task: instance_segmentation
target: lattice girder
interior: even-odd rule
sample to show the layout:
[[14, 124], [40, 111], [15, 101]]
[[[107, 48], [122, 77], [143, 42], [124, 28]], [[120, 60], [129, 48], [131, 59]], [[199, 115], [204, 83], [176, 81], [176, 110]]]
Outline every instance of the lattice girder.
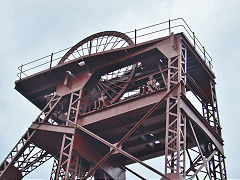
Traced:
[[[36, 169], [31, 167], [36, 165], [32, 162], [30, 166], [27, 162], [30, 159], [37, 159], [38, 157], [39, 156], [35, 156], [29, 157], [35, 147], [35, 145], [31, 143], [31, 139], [36, 132], [36, 130], [28, 129], [26, 132], [13, 149], [1, 165], [0, 178], [5, 176], [4, 175], [5, 172], [13, 163], [15, 167], [19, 169], [19, 171], [23, 172], [23, 176], [29, 173], [27, 169], [29, 168]], [[36, 119], [35, 122], [46, 122], [50, 119], [61, 99], [61, 97], [56, 95], [54, 95], [47, 105], [45, 107], [40, 114]], [[48, 154], [44, 154], [44, 155], [41, 159], [46, 157], [47, 155]], [[42, 163], [44, 162], [46, 161], [42, 161]]]

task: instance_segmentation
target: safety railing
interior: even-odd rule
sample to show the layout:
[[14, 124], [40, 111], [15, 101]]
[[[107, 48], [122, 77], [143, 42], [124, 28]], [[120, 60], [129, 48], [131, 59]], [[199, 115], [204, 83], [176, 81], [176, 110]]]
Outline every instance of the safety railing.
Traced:
[[[212, 70], [212, 59], [211, 57], [197, 37], [183, 18], [178, 18], [166, 21], [149, 26], [137, 29], [130, 31], [124, 33], [130, 37], [135, 44], [138, 44], [146, 41], [155, 39], [161, 37], [170, 35], [172, 32], [176, 34], [177, 33], [183, 32], [190, 42], [195, 49], [202, 58], [203, 62]], [[21, 79], [28, 76], [36, 73], [43, 70], [50, 69], [51, 71], [52, 67], [59, 65], [57, 64], [61, 59], [71, 47], [69, 47], [62, 50], [52, 53], [51, 54], [24, 64], [18, 67], [19, 73], [16, 75]], [[88, 47], [82, 49], [82, 52], [88, 51]], [[78, 50], [75, 51], [79, 54]]]

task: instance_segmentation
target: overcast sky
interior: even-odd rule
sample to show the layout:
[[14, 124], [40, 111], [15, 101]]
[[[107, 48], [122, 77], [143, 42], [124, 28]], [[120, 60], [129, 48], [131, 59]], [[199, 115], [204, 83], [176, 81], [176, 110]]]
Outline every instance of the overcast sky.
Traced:
[[[239, 166], [240, 162], [240, 145], [239, 141], [240, 133], [239, 105], [240, 99], [239, 93], [240, 89], [239, 71], [240, 65], [239, 53], [240, 31], [240, 0], [197, 0], [120, 0], [85, 1], [61, 0], [1, 0], [0, 11], [0, 75], [1, 79], [0, 88], [0, 161], [3, 160], [37, 116], [39, 112], [34, 106], [14, 89], [14, 82], [17, 78], [17, 67], [22, 64], [64, 48], [72, 46], [85, 37], [97, 32], [108, 30], [115, 30], [124, 32], [171, 19], [179, 17], [183, 17], [194, 31], [213, 59], [214, 71], [217, 78], [217, 93], [221, 124], [225, 146], [224, 146], [226, 158], [227, 173], [229, 179], [240, 179], [240, 170]], [[51, 161], [45, 165], [26, 177], [26, 179], [49, 179], [51, 166]]]

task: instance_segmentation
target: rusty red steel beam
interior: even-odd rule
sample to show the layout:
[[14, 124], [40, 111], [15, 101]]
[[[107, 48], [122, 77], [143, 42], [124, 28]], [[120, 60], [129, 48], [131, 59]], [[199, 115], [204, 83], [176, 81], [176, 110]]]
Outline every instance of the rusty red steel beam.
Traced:
[[74, 134], [75, 130], [73, 127], [59, 125], [47, 124], [46, 124], [35, 122], [34, 121], [30, 127], [30, 129], [37, 130], [41, 130], [53, 132], [62, 133]]
[[203, 159], [203, 155], [202, 151], [200, 147], [200, 143], [199, 142], [196, 134], [192, 124], [190, 120], [189, 121], [189, 122], [192, 132], [194, 136], [195, 141], [199, 150], [201, 156]]
[[118, 143], [118, 145], [122, 145], [122, 144], [128, 137], [132, 135], [132, 134], [142, 123], [144, 121], [157, 109], [170, 94], [181, 84], [179, 82], [178, 84], [174, 86], [171, 90], [164, 95], [161, 100], [154, 105], [148, 112], [149, 113], [145, 114], [143, 118], [128, 132]]
[[133, 133], [143, 122], [144, 121], [157, 109], [170, 94], [178, 87], [180, 83], [178, 83], [157, 102], [140, 121], [137, 122], [137, 123], [124, 137], [115, 145], [112, 144], [100, 137], [88, 130], [83, 127], [71, 122], [73, 124], [79, 129], [83, 131], [91, 136], [107, 145], [112, 148], [95, 166], [90, 170], [85, 178], [85, 179], [91, 176], [101, 164], [113, 154], [116, 150], [118, 151], [129, 158], [139, 163], [158, 174], [168, 179], [164, 174], [149, 166], [140, 160], [124, 151], [120, 149], [119, 148], [126, 139], [133, 134]]
[[210, 138], [213, 143], [221, 153], [222, 154], [224, 155], [223, 148], [223, 144], [222, 139], [210, 126], [206, 121], [193, 106], [182, 94], [180, 99], [181, 103], [180, 102], [181, 106], [182, 112], [193, 122], [198, 125], [200, 129], [202, 129], [205, 134]]
[[[137, 123], [123, 138], [119, 141], [115, 147], [118, 148], [119, 148], [126, 139], [133, 134], [133, 133], [142, 123], [144, 121], [157, 109], [170, 94], [181, 84], [179, 83], [178, 83], [168, 92], [160, 99], [160, 101], [155, 104], [142, 119], [138, 122]], [[99, 166], [109, 157], [113, 154], [115, 150], [113, 148], [109, 153], [104, 156], [99, 162], [99, 163], [96, 164], [94, 168], [90, 170], [85, 178], [86, 178], [90, 177], [92, 173], [94, 173]], [[146, 167], [147, 167], [155, 172], [160, 175], [166, 178], [167, 178], [164, 174], [159, 172], [153, 168], [147, 165]], [[141, 164], [144, 162], [140, 161], [138, 162]]]
[[36, 153], [28, 159], [28, 163], [27, 163], [26, 167], [25, 167], [20, 171], [25, 174], [23, 175], [24, 177], [31, 172], [40, 166], [51, 158], [52, 158], [52, 155], [48, 154], [48, 152], [46, 151], [40, 150], [40, 151]]
[[[204, 162], [205, 160], [202, 150], [201, 150], [199, 142], [196, 134], [192, 124], [191, 120], [188, 120], [193, 134], [194, 136], [195, 142], [196, 142], [201, 156], [203, 160]], [[208, 176], [211, 177], [206, 164], [203, 163], [206, 169], [207, 173]]]
[[[4, 170], [0, 171], [0, 179], [7, 169], [9, 167], [15, 162], [26, 149], [30, 143], [30, 141], [33, 136], [36, 132], [36, 130], [34, 130], [31, 132], [30, 133], [30, 129], [28, 129], [12, 150], [4, 160], [0, 166], [1, 167], [3, 167], [3, 169]], [[41, 112], [34, 122], [39, 122], [37, 121], [43, 122], [46, 120], [48, 120], [51, 116], [53, 112], [56, 108], [59, 102], [61, 101], [62, 97], [63, 96], [60, 96], [56, 99], [53, 99], [57, 96], [56, 95], [52, 97], [52, 98]], [[42, 119], [40, 117], [48, 107], [49, 107], [54, 100], [55, 100], [55, 102], [47, 113], [46, 111], [47, 115]], [[6, 160], [10, 159], [10, 161], [9, 162]], [[21, 147], [18, 146], [21, 145]], [[15, 152], [17, 153], [14, 153]]]
[[[158, 74], [160, 74], [168, 70], [169, 69], [163, 69], [165, 70], [161, 70], [158, 72], [151, 73], [147, 75], [145, 75], [136, 79], [132, 80], [127, 82], [127, 84], [133, 83], [140, 80], [144, 79], [149, 78], [150, 75], [153, 75], [151, 76]], [[75, 101], [75, 102], [79, 100], [88, 100], [91, 96], [98, 95], [99, 95], [99, 92], [95, 93], [93, 93], [86, 96], [77, 98]], [[116, 87], [111, 87], [113, 88], [109, 88], [102, 91], [102, 92], [106, 92], [107, 94], [107, 91], [112, 90]], [[166, 89], [165, 86], [164, 88], [160, 88], [162, 89]]]
[[104, 139], [100, 137], [83, 127], [72, 122], [68, 120], [67, 121], [75, 125], [76, 128], [79, 129], [89, 135], [101, 142], [105, 144], [111, 148], [111, 150], [92, 168], [84, 179], [86, 179], [92, 175], [100, 165], [106, 161], [113, 153], [117, 151], [132, 160], [141, 164], [147, 168], [160, 175], [168, 179], [165, 175], [154, 168], [153, 168], [140, 160], [137, 158], [128, 153], [123, 150], [122, 150], [116, 145], [114, 145], [110, 143]]
[[191, 180], [197, 175], [200, 170], [201, 172], [201, 169], [205, 166], [207, 162], [209, 162], [217, 151], [218, 150], [213, 150], [213, 151], [208, 157], [205, 161], [205, 162], [202, 163], [202, 164], [194, 173], [190, 178], [190, 180]]
[[149, 95], [141, 95], [133, 99], [130, 99], [122, 102], [118, 104], [111, 105], [104, 109], [104, 111], [97, 111], [97, 113], [91, 112], [88, 114], [81, 116], [81, 119], [78, 121], [79, 125], [84, 126], [95, 123], [99, 122], [106, 119], [114, 119], [119, 116], [122, 115], [125, 117], [134, 115], [138, 112], [142, 112], [141, 113], [145, 112], [149, 109], [156, 103], [158, 102], [157, 100], [163, 97], [166, 92], [166, 91], [157, 90], [156, 92], [148, 94]]
[[198, 94], [201, 98], [203, 100], [209, 102], [212, 106], [212, 103], [203, 91], [199, 86], [194, 80], [189, 73], [185, 73], [187, 77], [187, 78], [192, 84], [193, 88], [194, 88], [198, 91], [196, 92], [194, 91], [190, 85], [187, 85], [191, 87], [187, 87], [190, 88], [192, 89], [190, 90], [194, 93], [199, 93]]

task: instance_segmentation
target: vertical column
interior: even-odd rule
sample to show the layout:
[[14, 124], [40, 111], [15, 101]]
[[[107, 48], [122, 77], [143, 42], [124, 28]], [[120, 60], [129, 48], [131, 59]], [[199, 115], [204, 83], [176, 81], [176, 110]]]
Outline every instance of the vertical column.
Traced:
[[[63, 137], [61, 149], [59, 158], [58, 167], [56, 173], [55, 179], [75, 179], [72, 169], [70, 169], [71, 161], [72, 161], [73, 151], [74, 134], [64, 134]], [[77, 123], [78, 116], [79, 112], [80, 104], [80, 99], [82, 91], [80, 90], [77, 91], [72, 93], [71, 94], [69, 105], [68, 113], [67, 115], [66, 126], [71, 126], [75, 123]], [[72, 122], [73, 124], [70, 123]]]
[[[215, 180], [225, 180], [227, 179], [225, 163], [225, 159], [224, 155], [222, 155], [218, 150], [214, 155], [209, 162], [209, 164], [210, 176]], [[214, 145], [212, 143], [210, 146], [211, 149], [216, 149]]]
[[215, 84], [211, 79], [209, 83], [211, 97], [210, 95], [208, 102], [203, 103], [203, 107], [202, 105], [203, 111], [203, 115], [204, 117], [217, 133], [221, 136], [221, 129], [219, 119], [218, 109], [217, 102], [216, 92], [215, 88]]
[[170, 178], [179, 179], [185, 177], [185, 161], [186, 139], [186, 117], [181, 113], [180, 108], [180, 97], [181, 93], [185, 93], [185, 88], [186, 78], [185, 74], [186, 70], [187, 50], [179, 40], [180, 49], [179, 47], [179, 55], [174, 57], [169, 58], [168, 65], [168, 71], [167, 90], [170, 91], [171, 87], [176, 84], [181, 83], [179, 87], [176, 92], [172, 93], [167, 99], [166, 106], [166, 126], [165, 147], [165, 172]]
[[56, 178], [55, 179], [56, 175], [56, 174], [58, 166], [58, 159], [54, 158], [54, 160], [51, 173], [50, 178], [50, 180], [55, 180]]
[[[204, 104], [203, 105], [203, 115], [204, 117], [218, 134], [221, 136], [221, 128], [219, 118], [218, 108], [217, 101], [215, 83], [212, 81], [210, 81], [210, 84], [211, 96], [209, 100], [209, 102], [207, 102]], [[215, 179], [227, 179], [226, 172], [224, 155], [222, 154], [218, 151], [218, 152], [214, 154], [213, 158], [209, 161], [209, 164], [210, 176]], [[214, 145], [212, 144], [209, 145], [211, 149], [215, 149]]]
[[[227, 179], [226, 175], [225, 162], [224, 157], [220, 152], [216, 152], [209, 164], [211, 173], [211, 176], [215, 179]], [[213, 127], [217, 133], [221, 136], [221, 128], [219, 119], [219, 115], [218, 110], [216, 93], [215, 84], [212, 80], [210, 83], [211, 91], [211, 110], [208, 111], [210, 115], [207, 115], [212, 118], [213, 123]], [[210, 145], [213, 146], [215, 145]]]
[[212, 103], [212, 111], [214, 122], [214, 128], [219, 135], [221, 136], [221, 129], [219, 120], [219, 116], [217, 102], [216, 92], [215, 88], [215, 84], [212, 80], [210, 83], [211, 89], [212, 98], [211, 96], [212, 101], [211, 99]]

